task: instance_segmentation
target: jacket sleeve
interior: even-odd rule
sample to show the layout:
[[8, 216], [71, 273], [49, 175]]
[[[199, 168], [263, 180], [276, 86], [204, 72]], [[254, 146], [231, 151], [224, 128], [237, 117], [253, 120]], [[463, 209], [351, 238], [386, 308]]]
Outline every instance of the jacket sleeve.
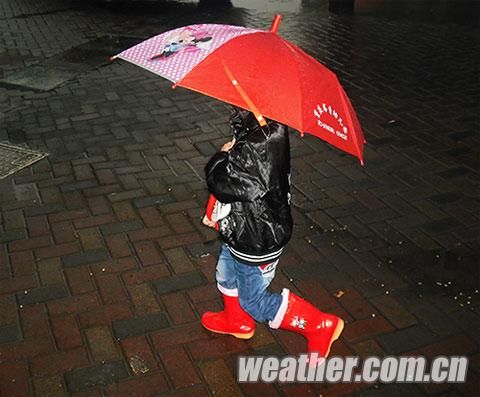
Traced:
[[249, 149], [243, 145], [240, 146], [228, 153], [224, 152], [219, 152], [214, 155], [207, 164], [205, 169], [208, 188], [210, 192], [222, 203], [229, 203], [237, 201], [252, 201], [264, 195], [267, 190], [258, 171], [258, 161]]

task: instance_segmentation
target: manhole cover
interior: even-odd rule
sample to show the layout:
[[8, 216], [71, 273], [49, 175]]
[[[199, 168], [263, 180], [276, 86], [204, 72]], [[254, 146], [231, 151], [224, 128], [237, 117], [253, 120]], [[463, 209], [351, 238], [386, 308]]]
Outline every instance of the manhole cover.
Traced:
[[17, 146], [10, 145], [5, 143], [0, 143], [0, 180], [34, 163], [47, 156], [49, 154], [31, 150]]

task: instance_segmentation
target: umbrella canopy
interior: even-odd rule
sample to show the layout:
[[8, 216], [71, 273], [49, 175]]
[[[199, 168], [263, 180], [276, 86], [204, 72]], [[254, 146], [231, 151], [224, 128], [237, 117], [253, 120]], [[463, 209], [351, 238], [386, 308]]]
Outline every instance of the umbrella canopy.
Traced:
[[230, 25], [204, 24], [186, 26], [160, 34], [126, 50], [114, 57], [128, 61], [172, 81], [175, 86], [181, 86], [254, 112], [261, 125], [266, 117], [287, 125], [303, 133], [309, 133], [326, 141], [338, 148], [359, 158], [363, 165], [363, 147], [365, 140], [355, 112], [346, 94], [334, 73], [296, 46], [284, 39], [276, 33], [279, 21], [277, 16], [270, 31], [266, 31]]

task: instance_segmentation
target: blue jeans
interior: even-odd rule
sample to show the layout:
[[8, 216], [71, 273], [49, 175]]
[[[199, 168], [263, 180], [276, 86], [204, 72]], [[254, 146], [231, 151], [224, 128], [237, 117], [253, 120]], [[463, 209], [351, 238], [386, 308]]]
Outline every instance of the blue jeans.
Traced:
[[216, 269], [216, 279], [219, 290], [224, 294], [230, 296], [238, 296], [241, 307], [252, 317], [259, 322], [273, 321], [282, 303], [282, 295], [275, 293], [271, 293], [267, 289], [273, 279], [278, 261], [264, 266], [251, 266], [243, 264], [232, 257], [226, 245], [223, 243], [219, 256]]

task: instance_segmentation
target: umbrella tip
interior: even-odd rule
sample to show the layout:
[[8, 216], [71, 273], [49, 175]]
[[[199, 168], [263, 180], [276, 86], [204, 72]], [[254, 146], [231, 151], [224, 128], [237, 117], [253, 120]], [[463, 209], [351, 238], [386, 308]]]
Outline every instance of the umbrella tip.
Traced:
[[282, 15], [280, 14], [276, 14], [272, 23], [272, 24], [270, 28], [270, 32], [275, 33], [278, 31], [278, 28], [280, 24], [282, 17]]

